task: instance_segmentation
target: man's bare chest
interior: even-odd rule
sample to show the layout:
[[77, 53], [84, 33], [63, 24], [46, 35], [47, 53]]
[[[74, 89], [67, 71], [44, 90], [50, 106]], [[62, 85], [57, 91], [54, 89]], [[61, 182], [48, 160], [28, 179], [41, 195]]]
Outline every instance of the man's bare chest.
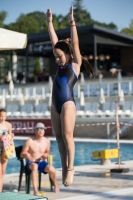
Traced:
[[45, 152], [46, 148], [46, 144], [42, 143], [36, 143], [36, 142], [32, 144], [30, 148], [30, 150], [34, 153], [41, 153]]

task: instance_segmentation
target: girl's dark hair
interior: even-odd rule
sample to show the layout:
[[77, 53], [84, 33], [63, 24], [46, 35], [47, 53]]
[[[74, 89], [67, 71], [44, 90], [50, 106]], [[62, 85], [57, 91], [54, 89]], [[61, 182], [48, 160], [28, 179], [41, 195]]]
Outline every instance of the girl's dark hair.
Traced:
[[0, 108], [0, 114], [1, 112], [5, 112], [7, 111], [3, 108]]
[[68, 54], [73, 55], [72, 47], [70, 42], [67, 42], [67, 40], [62, 40], [58, 41], [54, 46], [54, 49], [59, 49], [63, 51], [64, 53]]
[[[54, 46], [54, 49], [58, 49], [62, 50], [65, 54], [70, 54], [70, 56], [73, 56], [73, 52], [71, 43], [71, 39], [70, 38], [66, 38], [68, 39], [58, 41]], [[89, 74], [89, 75], [94, 76], [93, 70], [92, 67], [88, 61], [82, 56], [81, 55], [82, 60], [82, 64], [86, 67], [87, 71]]]

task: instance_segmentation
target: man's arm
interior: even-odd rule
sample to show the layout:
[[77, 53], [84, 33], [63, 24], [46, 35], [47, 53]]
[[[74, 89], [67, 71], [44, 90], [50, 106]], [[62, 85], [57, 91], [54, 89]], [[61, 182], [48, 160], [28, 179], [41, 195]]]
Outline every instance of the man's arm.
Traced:
[[24, 145], [20, 155], [21, 158], [25, 158], [29, 160], [31, 159], [31, 157], [29, 153], [28, 152], [30, 146], [30, 142], [31, 138], [27, 139]]
[[47, 139], [47, 147], [42, 157], [42, 159], [45, 159], [49, 156], [50, 152], [50, 140]]

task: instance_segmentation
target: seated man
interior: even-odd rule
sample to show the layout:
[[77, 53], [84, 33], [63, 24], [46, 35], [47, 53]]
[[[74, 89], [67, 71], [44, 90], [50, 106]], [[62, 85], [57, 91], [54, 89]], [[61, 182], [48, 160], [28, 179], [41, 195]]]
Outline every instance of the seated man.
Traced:
[[26, 158], [26, 165], [28, 170], [31, 171], [31, 177], [33, 185], [34, 195], [41, 196], [37, 188], [38, 182], [38, 170], [43, 173], [45, 174], [48, 173], [51, 179], [54, 186], [54, 190], [55, 192], [59, 192], [59, 188], [56, 181], [56, 173], [55, 168], [45, 161], [45, 160], [48, 156], [50, 152], [50, 141], [48, 138], [44, 137], [46, 127], [45, 129], [45, 127], [43, 123], [37, 123], [35, 127], [35, 137], [33, 138], [28, 138], [25, 143], [20, 156], [23, 158]]

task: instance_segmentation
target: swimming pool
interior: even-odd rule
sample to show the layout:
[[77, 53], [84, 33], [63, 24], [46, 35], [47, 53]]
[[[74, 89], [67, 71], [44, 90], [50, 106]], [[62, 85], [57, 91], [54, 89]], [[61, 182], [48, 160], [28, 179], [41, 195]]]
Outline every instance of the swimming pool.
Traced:
[[[81, 142], [75, 142], [75, 158], [74, 165], [76, 166], [94, 164], [100, 164], [100, 161], [92, 161], [91, 159], [91, 155], [93, 151], [102, 150], [106, 149], [117, 148], [117, 144], [116, 143], [98, 142], [83, 142], [79, 141]], [[133, 144], [127, 143], [123, 143], [121, 144], [120, 145], [120, 155], [121, 161], [133, 160]], [[59, 153], [56, 141], [51, 141], [51, 153], [53, 156], [53, 164], [55, 168], [61, 168], [61, 165]], [[7, 167], [6, 174], [17, 173], [19, 172], [20, 166], [20, 162], [16, 159], [18, 158], [12, 158], [14, 159], [9, 159], [8, 165]], [[26, 140], [15, 140], [15, 146], [23, 145], [25, 141]], [[112, 163], [114, 161], [117, 161], [117, 159], [112, 159]]]

